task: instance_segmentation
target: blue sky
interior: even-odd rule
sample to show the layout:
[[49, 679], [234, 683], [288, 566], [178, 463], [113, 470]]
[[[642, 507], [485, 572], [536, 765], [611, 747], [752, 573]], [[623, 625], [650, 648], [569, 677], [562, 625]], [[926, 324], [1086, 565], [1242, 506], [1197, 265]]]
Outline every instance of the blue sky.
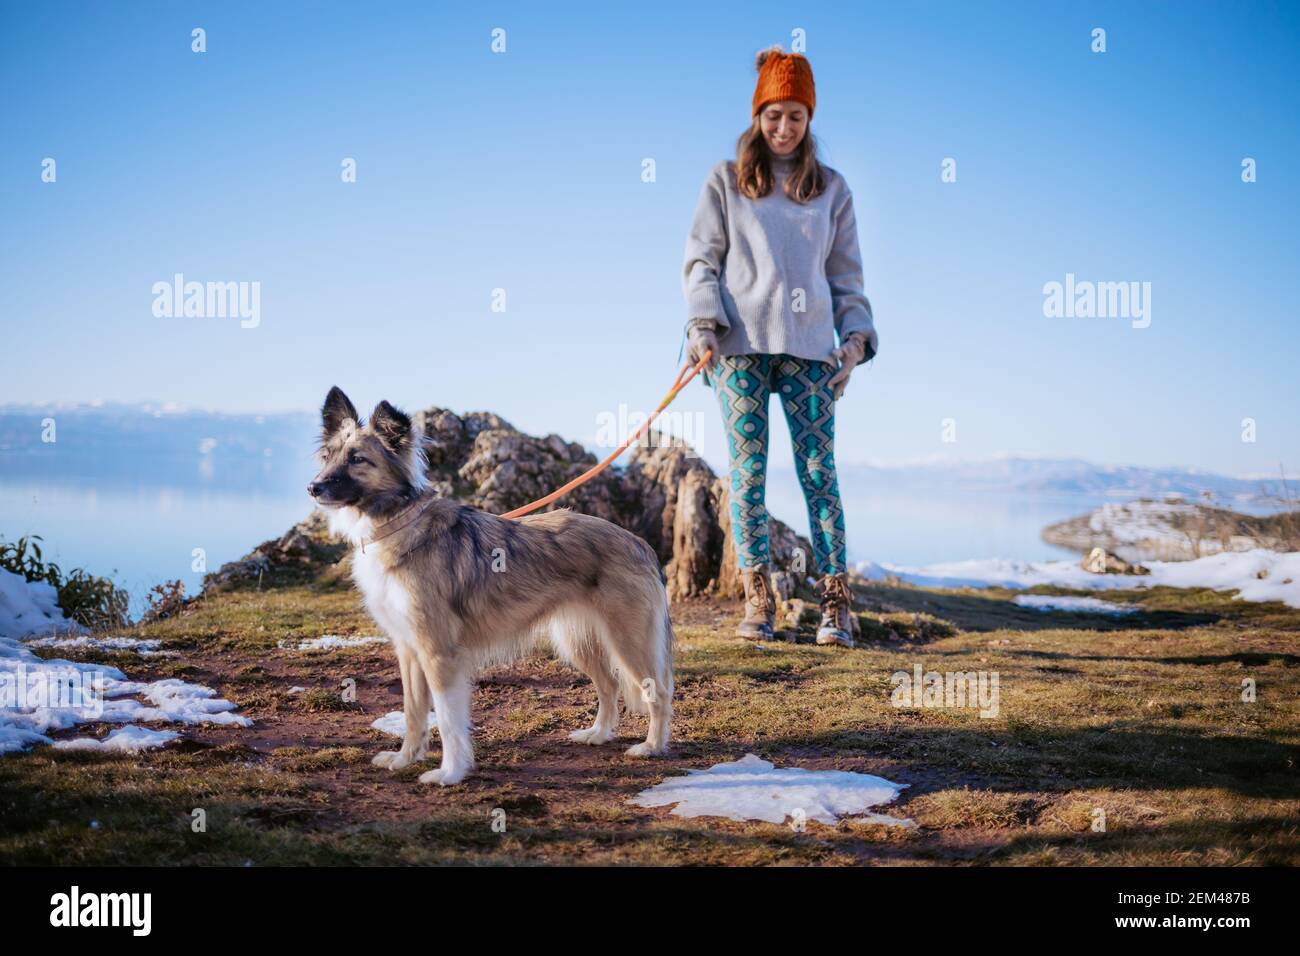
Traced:
[[[1299, 241], [1296, 94], [1300, 86], [1300, 12], [1295, 4], [1119, 3], [655, 4], [5, 3], [0, 10], [0, 289], [5, 301], [0, 401], [155, 399], [230, 410], [309, 409], [337, 382], [366, 407], [383, 397], [405, 405], [495, 410], [524, 430], [591, 442], [601, 414], [654, 406], [679, 367], [682, 247], [701, 182], [748, 121], [755, 51], [804, 30], [819, 89], [814, 129], [827, 162], [844, 174], [855, 195], [867, 283], [881, 338], [881, 357], [856, 374], [838, 413], [840, 463], [1015, 452], [1248, 473], [1300, 467], [1300, 344], [1292, 304]], [[249, 330], [233, 319], [155, 318], [151, 287], [178, 272], [193, 280], [261, 282], [261, 325]], [[1044, 317], [1042, 286], [1070, 273], [1083, 280], [1151, 282], [1151, 321]], [[705, 457], [718, 464], [725, 453], [716, 405], [704, 386], [691, 386], [673, 409], [702, 416]], [[191, 28], [206, 28], [208, 52], [191, 53]], [[357, 159], [358, 182], [340, 182], [343, 158]], [[1242, 158], [1258, 161], [1258, 182], [1241, 182]], [[1107, 30], [1107, 52], [1090, 52], [1092, 28]], [[56, 158], [57, 183], [40, 182], [43, 158]], [[957, 182], [939, 181], [944, 158], [957, 160]], [[491, 30], [506, 30], [506, 53], [491, 52]], [[491, 311], [492, 289], [506, 289], [507, 312]], [[655, 159], [656, 182], [641, 182], [642, 159]], [[943, 419], [955, 419], [957, 442], [942, 442]], [[1246, 417], [1256, 420], [1256, 442], [1240, 440]]]

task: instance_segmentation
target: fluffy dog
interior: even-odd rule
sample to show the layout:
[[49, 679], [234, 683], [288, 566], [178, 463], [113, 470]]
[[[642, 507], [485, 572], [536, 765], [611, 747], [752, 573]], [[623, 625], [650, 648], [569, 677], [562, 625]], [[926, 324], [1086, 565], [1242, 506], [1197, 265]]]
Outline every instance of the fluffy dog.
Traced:
[[648, 714], [649, 735], [626, 752], [637, 757], [662, 754], [668, 746], [673, 690], [673, 631], [658, 557], [644, 540], [603, 520], [562, 510], [509, 521], [429, 492], [422, 438], [407, 415], [383, 401], [364, 424], [348, 397], [335, 386], [322, 407], [321, 470], [307, 490], [329, 515], [331, 527], [354, 544], [352, 572], [370, 614], [394, 645], [402, 679], [406, 731], [401, 749], [377, 754], [372, 763], [395, 771], [425, 758], [431, 697], [442, 745], [441, 767], [420, 775], [420, 782], [450, 785], [462, 781], [474, 766], [469, 703], [477, 671], [487, 664], [512, 659], [541, 640], [548, 640], [558, 656], [591, 677], [599, 700], [594, 725], [569, 735], [580, 743], [605, 744], [616, 736], [620, 693], [627, 708]]

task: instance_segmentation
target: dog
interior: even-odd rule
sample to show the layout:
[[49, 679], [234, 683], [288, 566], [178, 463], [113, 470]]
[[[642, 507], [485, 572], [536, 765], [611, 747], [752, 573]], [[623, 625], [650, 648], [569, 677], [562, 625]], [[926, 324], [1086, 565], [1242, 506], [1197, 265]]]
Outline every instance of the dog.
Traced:
[[648, 714], [648, 737], [625, 752], [634, 758], [663, 754], [668, 747], [672, 712], [674, 635], [661, 568], [654, 550], [641, 538], [602, 519], [564, 510], [505, 520], [430, 491], [422, 433], [403, 412], [382, 400], [364, 423], [349, 399], [336, 385], [323, 402], [318, 474], [307, 492], [328, 515], [331, 530], [353, 542], [352, 575], [370, 614], [394, 646], [402, 680], [405, 733], [401, 749], [378, 753], [371, 763], [396, 771], [426, 758], [431, 697], [442, 746], [441, 766], [419, 776], [420, 782], [452, 785], [461, 782], [474, 767], [470, 715], [471, 695], [477, 672], [487, 664], [507, 662], [548, 639], [557, 656], [586, 674], [596, 687], [597, 710], [593, 726], [569, 734], [577, 742], [599, 746], [616, 737], [620, 693], [627, 709]]

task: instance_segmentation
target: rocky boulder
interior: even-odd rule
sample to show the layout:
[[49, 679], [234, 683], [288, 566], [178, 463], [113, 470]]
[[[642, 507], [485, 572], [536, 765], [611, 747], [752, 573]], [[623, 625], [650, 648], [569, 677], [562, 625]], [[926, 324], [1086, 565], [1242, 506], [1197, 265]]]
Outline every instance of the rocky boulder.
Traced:
[[324, 513], [314, 510], [310, 515], [277, 538], [264, 542], [239, 560], [225, 564], [220, 569], [204, 576], [203, 592], [247, 585], [278, 584], [310, 578], [336, 563], [346, 555], [349, 546], [329, 533]]
[[1242, 552], [1260, 548], [1279, 551], [1293, 550], [1300, 539], [1300, 513], [1289, 507], [1273, 515], [1252, 515], [1174, 497], [1163, 500], [1139, 499], [1129, 502], [1109, 502], [1087, 514], [1049, 525], [1040, 533], [1045, 542], [1087, 554], [1097, 547], [1128, 561], [1184, 561], [1226, 552]]
[[[543, 510], [566, 507], [608, 520], [644, 538], [658, 554], [671, 598], [686, 597], [708, 593], [741, 594], [739, 574], [730, 534], [727, 484], [683, 441], [652, 431], [610, 468]], [[425, 436], [430, 480], [436, 492], [493, 513], [503, 513], [541, 498], [594, 466], [600, 460], [581, 445], [552, 434], [542, 437], [526, 435], [497, 415], [486, 412], [456, 413], [436, 407], [417, 413], [412, 420]], [[345, 556], [346, 545], [330, 537], [322, 515], [316, 512], [277, 539], [263, 543], [239, 561], [229, 563], [205, 579], [205, 589], [321, 572]], [[774, 586], [783, 599], [792, 595], [812, 566], [811, 543], [778, 520], [770, 520], [770, 547], [777, 570]]]
[[1090, 573], [1101, 574], [1149, 575], [1151, 570], [1142, 565], [1129, 562], [1119, 556], [1109, 553], [1104, 548], [1098, 547], [1093, 549], [1082, 562], [1082, 567]]

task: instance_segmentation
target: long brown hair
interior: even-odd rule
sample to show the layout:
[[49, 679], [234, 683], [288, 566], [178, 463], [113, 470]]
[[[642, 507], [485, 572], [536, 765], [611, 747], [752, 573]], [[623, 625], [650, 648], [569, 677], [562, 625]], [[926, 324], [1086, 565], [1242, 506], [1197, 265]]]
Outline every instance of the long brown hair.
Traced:
[[[772, 171], [772, 154], [762, 134], [759, 116], [756, 115], [750, 128], [741, 134], [737, 143], [736, 175], [737, 189], [749, 199], [761, 198], [771, 193], [775, 181]], [[817, 157], [816, 141], [808, 129], [796, 150], [794, 168], [785, 181], [783, 190], [789, 198], [802, 204], [816, 198], [827, 189], [826, 178]]]

